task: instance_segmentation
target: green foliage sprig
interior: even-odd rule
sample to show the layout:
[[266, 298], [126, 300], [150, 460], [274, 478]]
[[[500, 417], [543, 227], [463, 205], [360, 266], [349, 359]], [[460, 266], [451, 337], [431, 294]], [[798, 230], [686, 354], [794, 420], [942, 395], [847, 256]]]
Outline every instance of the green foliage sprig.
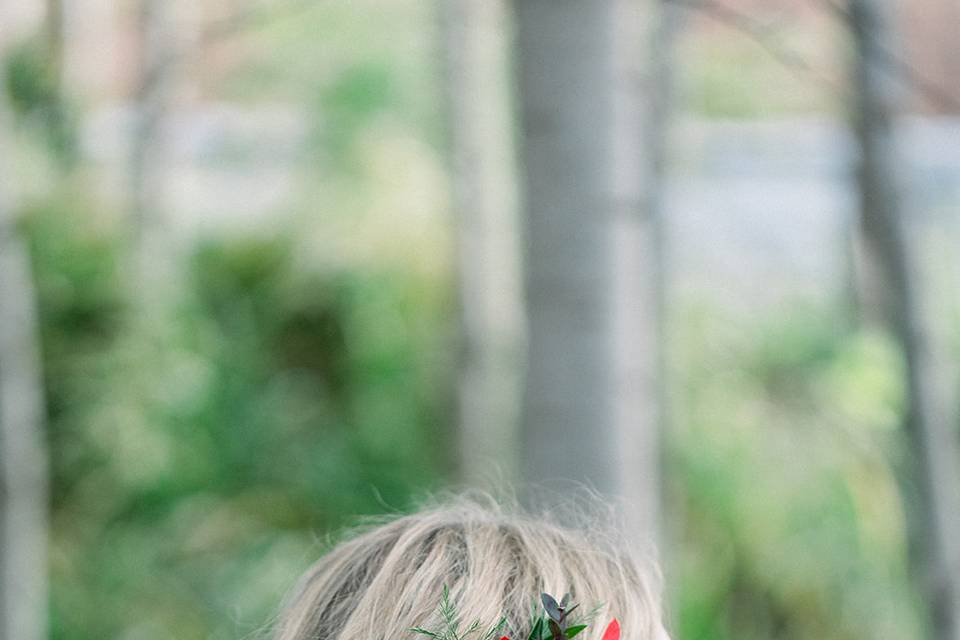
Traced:
[[[599, 609], [599, 606], [586, 616], [575, 621], [570, 616], [580, 605], [571, 603], [571, 595], [567, 592], [559, 602], [549, 594], [542, 593], [540, 598], [545, 614], [535, 611], [533, 615], [527, 640], [570, 640], [582, 632]], [[435, 640], [464, 640], [471, 636], [476, 636], [481, 640], [493, 640], [507, 622], [503, 617], [495, 624], [488, 627], [483, 632], [484, 626], [477, 619], [461, 631], [462, 620], [450, 598], [449, 589], [444, 584], [439, 610], [443, 623], [443, 628], [437, 632], [420, 627], [410, 628], [411, 632], [427, 636]], [[510, 640], [505, 635], [499, 640]]]
[[[482, 626], [479, 620], [474, 620], [464, 630], [460, 631], [461, 618], [451, 600], [448, 587], [443, 585], [439, 611], [445, 627], [440, 631], [432, 631], [419, 627], [412, 628], [411, 632], [427, 636], [436, 640], [464, 640], [481, 632]], [[497, 623], [491, 626], [479, 636], [479, 640], [492, 640], [506, 623], [506, 618], [501, 618]]]

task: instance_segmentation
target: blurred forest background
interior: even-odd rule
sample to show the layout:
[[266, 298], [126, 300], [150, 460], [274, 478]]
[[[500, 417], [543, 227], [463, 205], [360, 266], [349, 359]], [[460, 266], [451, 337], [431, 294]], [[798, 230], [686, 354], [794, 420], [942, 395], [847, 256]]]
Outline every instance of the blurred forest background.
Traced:
[[956, 379], [960, 269], [960, 6], [952, 0], [354, 0], [0, 0], [0, 483], [0, 638], [12, 640], [223, 640], [257, 635], [294, 579], [326, 545], [326, 534], [362, 515], [406, 509], [427, 492], [449, 487], [585, 482], [622, 503], [635, 532], [661, 541], [673, 638], [685, 640], [960, 639], [960, 527]]

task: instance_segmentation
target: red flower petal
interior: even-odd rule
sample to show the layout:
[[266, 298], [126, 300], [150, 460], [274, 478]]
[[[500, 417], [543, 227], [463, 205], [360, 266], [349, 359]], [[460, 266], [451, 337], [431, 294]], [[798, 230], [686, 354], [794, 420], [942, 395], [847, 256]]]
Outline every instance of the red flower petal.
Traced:
[[620, 636], [620, 626], [619, 621], [615, 618], [610, 622], [605, 631], [603, 635], [602, 640], [619, 640]]
[[504, 636], [499, 639], [501, 640], [511, 640], [508, 637]]

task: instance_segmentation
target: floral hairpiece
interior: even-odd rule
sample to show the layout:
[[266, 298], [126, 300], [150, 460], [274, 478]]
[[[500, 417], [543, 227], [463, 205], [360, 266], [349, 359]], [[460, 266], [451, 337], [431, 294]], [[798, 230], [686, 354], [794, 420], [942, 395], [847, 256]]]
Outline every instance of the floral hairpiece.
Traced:
[[[541, 593], [541, 601], [546, 614], [535, 613], [526, 640], [571, 640], [586, 629], [593, 616], [589, 614], [583, 618], [575, 619], [570, 616], [580, 605], [570, 603], [571, 597], [568, 592], [559, 602], [549, 594]], [[465, 640], [470, 636], [478, 636], [479, 640], [494, 640], [506, 624], [506, 619], [502, 618], [495, 624], [484, 629], [478, 619], [462, 630], [460, 617], [450, 599], [449, 592], [446, 584], [443, 588], [439, 610], [445, 626], [441, 631], [432, 631], [419, 627], [411, 628], [411, 632], [427, 636], [435, 640]], [[615, 617], [605, 629], [602, 640], [620, 640], [620, 623]], [[499, 640], [512, 640], [507, 636], [501, 636]]]

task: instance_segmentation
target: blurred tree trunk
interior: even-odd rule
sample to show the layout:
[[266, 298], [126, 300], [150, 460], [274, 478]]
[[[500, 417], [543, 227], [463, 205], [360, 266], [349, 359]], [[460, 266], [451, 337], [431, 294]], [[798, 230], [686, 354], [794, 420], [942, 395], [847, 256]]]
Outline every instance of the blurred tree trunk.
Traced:
[[[647, 161], [646, 180], [643, 209], [650, 222], [651, 256], [647, 263], [651, 273], [653, 295], [648, 309], [653, 323], [652, 337], [655, 341], [648, 356], [656, 376], [650, 384], [658, 412], [649, 419], [656, 426], [651, 432], [658, 437], [647, 444], [641, 443], [634, 448], [650, 447], [658, 462], [657, 472], [662, 454], [659, 436], [668, 432], [670, 423], [669, 380], [666, 347], [668, 343], [667, 320], [669, 281], [669, 262], [666, 223], [665, 201], [668, 187], [667, 173], [670, 135], [676, 107], [677, 71], [677, 45], [684, 23], [685, 6], [673, 0], [657, 0], [649, 49], [650, 58], [648, 112], [644, 133], [646, 138], [643, 146]], [[658, 520], [650, 527], [657, 538], [662, 537], [664, 523]], [[658, 492], [651, 499], [659, 498], [660, 487], [658, 482], [649, 490]], [[641, 476], [636, 481], [647, 483]]]
[[45, 46], [45, 56], [52, 85], [52, 94], [44, 116], [46, 133], [54, 153], [54, 158], [60, 171], [59, 180], [66, 179], [79, 163], [79, 142], [70, 102], [65, 89], [65, 62], [64, 58], [65, 42], [64, 26], [65, 14], [64, 0], [47, 0], [43, 32], [43, 38]]
[[655, 250], [653, 222], [643, 212], [642, 99], [641, 64], [645, 61], [643, 3], [624, 0], [517, 0], [514, 4], [517, 18], [525, 208], [526, 280], [529, 355], [523, 411], [523, 468], [527, 479], [541, 485], [563, 479], [584, 482], [606, 495], [624, 498], [637, 532], [651, 533], [657, 529], [659, 484], [656, 375]]
[[64, 0], [47, 0], [44, 29], [47, 48], [57, 88], [58, 94], [62, 94], [63, 80], [64, 30]]
[[13, 189], [10, 183], [11, 141], [6, 96], [2, 94], [4, 77], [0, 70], [0, 638], [22, 640], [45, 640], [47, 633], [47, 478], [48, 468], [43, 429], [43, 407], [35, 297], [27, 248], [15, 225], [13, 210]]
[[130, 149], [129, 186], [132, 244], [131, 275], [134, 298], [146, 318], [152, 316], [159, 301], [163, 300], [173, 282], [173, 263], [165, 205], [169, 157], [169, 123], [174, 89], [174, 71], [177, 53], [177, 34], [174, 20], [175, 0], [139, 0], [137, 17], [140, 46], [138, 84], [134, 101], [134, 124]]
[[854, 127], [860, 150], [859, 179], [861, 228], [864, 250], [872, 273], [877, 274], [884, 291], [884, 316], [898, 341], [905, 359], [908, 403], [904, 427], [907, 444], [901, 471], [914, 575], [924, 601], [929, 609], [930, 631], [936, 640], [958, 640], [960, 633], [960, 456], [942, 385], [946, 382], [936, 359], [936, 350], [923, 309], [924, 301], [917, 254], [911, 243], [902, 189], [903, 161], [897, 147], [894, 118], [899, 108], [884, 54], [895, 46], [889, 4], [884, 0], [849, 0], [849, 17], [857, 52], [855, 74], [857, 92], [854, 113]]
[[960, 22], [960, 4], [955, 0], [917, 0], [903, 4], [900, 9], [906, 22], [906, 41], [909, 45], [909, 59], [914, 69], [920, 70], [925, 80], [950, 99], [948, 100], [928, 99], [916, 101], [923, 110], [939, 115], [956, 116], [960, 114], [957, 106], [960, 102], [960, 88], [957, 81], [960, 76], [960, 43], [956, 37], [956, 27]]
[[[678, 39], [683, 27], [685, 7], [675, 0], [657, 0], [655, 22], [650, 49], [650, 87], [646, 133], [647, 138], [644, 147], [649, 167], [647, 173], [648, 185], [645, 191], [647, 214], [655, 224], [657, 240], [655, 247], [661, 257], [654, 264], [659, 269], [657, 291], [662, 294], [666, 288], [664, 279], [666, 266], [663, 224], [669, 135], [675, 109], [677, 76], [676, 72], [677, 60], [676, 51]], [[662, 312], [665, 305], [661, 302], [656, 310]]]
[[523, 326], [516, 193], [514, 171], [507, 57], [506, 7], [503, 0], [445, 0], [443, 5], [447, 82], [449, 97], [449, 135], [453, 164], [453, 206], [456, 213], [460, 315], [460, 367], [458, 390], [461, 472], [467, 484], [485, 486], [515, 479], [520, 393]]

